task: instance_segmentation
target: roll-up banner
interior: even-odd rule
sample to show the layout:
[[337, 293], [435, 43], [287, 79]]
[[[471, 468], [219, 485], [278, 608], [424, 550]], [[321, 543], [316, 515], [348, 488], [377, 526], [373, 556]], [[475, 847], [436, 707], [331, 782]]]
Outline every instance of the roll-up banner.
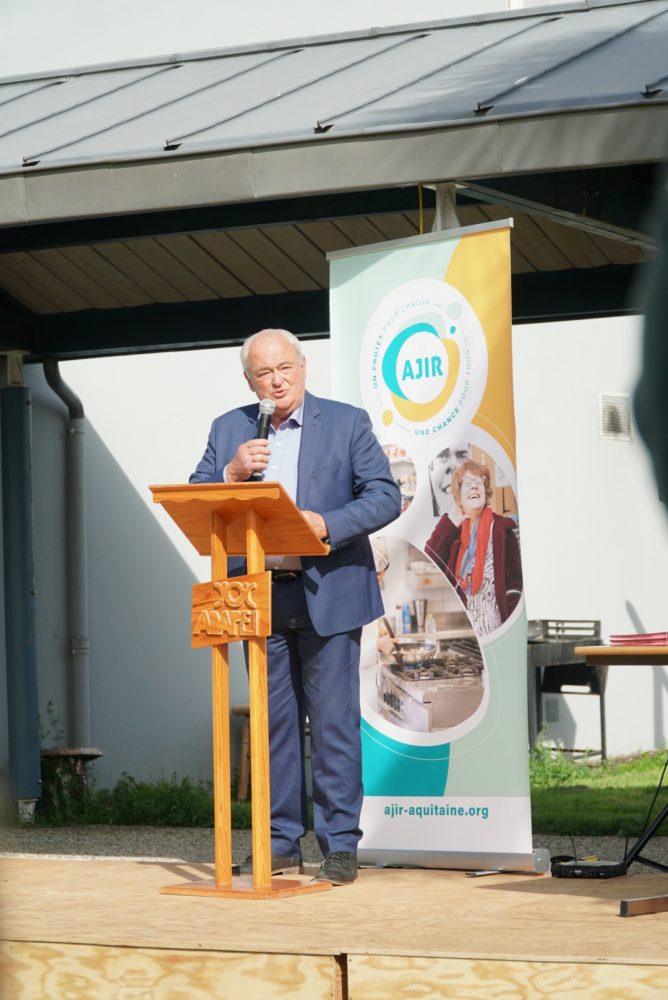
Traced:
[[362, 636], [361, 685], [364, 800], [359, 858], [363, 864], [534, 870], [529, 789], [526, 675], [527, 637], [519, 543], [511, 347], [510, 220], [329, 254], [333, 395], [368, 410], [402, 493], [402, 514], [372, 541], [386, 615], [365, 628]]

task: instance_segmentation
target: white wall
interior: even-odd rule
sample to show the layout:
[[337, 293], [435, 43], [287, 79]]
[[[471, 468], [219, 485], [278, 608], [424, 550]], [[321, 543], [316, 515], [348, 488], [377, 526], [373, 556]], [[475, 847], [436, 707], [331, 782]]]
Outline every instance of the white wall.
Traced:
[[[161, 507], [153, 504], [148, 485], [185, 482], [202, 454], [212, 419], [224, 410], [253, 400], [239, 370], [238, 348], [70, 362], [61, 364], [61, 376], [83, 401], [88, 426], [86, 440], [90, 606], [92, 742], [105, 753], [93, 768], [99, 786], [110, 786], [123, 770], [138, 778], [188, 774], [196, 778], [209, 778], [211, 770], [211, 725], [210, 652], [190, 649], [190, 590], [193, 583], [209, 579], [209, 559], [200, 558]], [[65, 599], [62, 587], [64, 568], [64, 457], [66, 410], [45, 383], [41, 367], [27, 366], [24, 374], [33, 391], [36, 572], [39, 592], [37, 629], [41, 716], [48, 723], [47, 701], [54, 701], [54, 714], [65, 721], [68, 711], [68, 652]], [[311, 390], [326, 395], [329, 388], [329, 341], [305, 343]], [[231, 703], [247, 702], [247, 680], [239, 646], [231, 652]]]
[[[665, 631], [668, 627], [668, 518], [659, 502], [646, 453], [636, 434], [632, 443], [599, 438], [599, 393], [632, 393], [638, 371], [641, 319], [617, 319], [523, 326], [514, 329], [514, 371], [517, 417], [519, 499], [526, 600], [529, 618], [563, 618], [600, 619], [604, 637], [616, 632]], [[668, 739], [668, 672], [663, 668], [618, 666], [610, 669], [606, 696], [608, 748], [613, 755], [664, 745]], [[598, 698], [558, 695], [559, 724], [548, 727], [548, 735], [562, 740], [565, 746], [599, 747]]]
[[[208, 778], [211, 768], [209, 652], [190, 650], [190, 585], [208, 578], [208, 560], [199, 557], [150, 494], [148, 484], [185, 482], [203, 451], [211, 420], [221, 411], [251, 400], [238, 365], [238, 348], [65, 362], [60, 373], [82, 400], [87, 418], [87, 468], [93, 741], [106, 755], [94, 766], [98, 784], [110, 786], [123, 770], [139, 778], [176, 773]], [[608, 319], [584, 322], [516, 327], [513, 334], [518, 453], [518, 483], [528, 617], [599, 618], [604, 632], [667, 629], [665, 571], [668, 564], [668, 520], [657, 499], [648, 460], [640, 442], [605, 441], [599, 437], [598, 393], [632, 392], [638, 360], [639, 320]], [[47, 701], [52, 700], [56, 717], [67, 720], [68, 648], [64, 591], [64, 468], [66, 409], [47, 387], [40, 367], [27, 366], [26, 379], [33, 391], [35, 546], [38, 597], [37, 616], [41, 714], [48, 725]], [[617, 667], [610, 670], [607, 699], [609, 752], [618, 754], [663, 745], [668, 737], [668, 677], [665, 669]], [[597, 698], [559, 697], [559, 723], [548, 728], [548, 735], [571, 745], [599, 747]], [[310, 389], [321, 396], [330, 394], [329, 341], [306, 342]], [[231, 702], [247, 701], [247, 677], [236, 646], [231, 658]]]
[[[124, 769], [138, 778], [175, 773], [208, 778], [211, 758], [209, 653], [189, 649], [190, 586], [208, 578], [208, 560], [198, 556], [161, 508], [152, 503], [148, 484], [184, 482], [200, 458], [211, 421], [219, 412], [251, 400], [240, 373], [237, 348], [62, 363], [62, 376], [83, 401], [88, 423], [87, 458], [93, 740], [106, 754], [94, 767], [99, 785], [110, 785]], [[639, 341], [639, 320], [609, 319], [576, 323], [516, 327], [513, 336], [518, 448], [518, 474], [526, 600], [529, 617], [600, 618], [604, 632], [666, 629], [667, 519], [660, 505], [641, 442], [604, 441], [599, 438], [598, 396], [602, 392], [630, 392], [635, 381]], [[33, 390], [36, 564], [38, 588], [38, 653], [42, 714], [50, 698], [59, 717], [67, 717], [67, 636], [63, 590], [64, 532], [63, 488], [65, 409], [46, 386], [40, 367], [28, 366], [25, 375]], [[613, 667], [607, 690], [609, 752], [622, 753], [665, 744], [668, 732], [668, 684], [665, 669]], [[567, 745], [599, 746], [597, 698], [559, 697], [559, 723], [547, 732]], [[306, 342], [310, 390], [322, 395], [330, 393], [329, 341]], [[245, 670], [238, 649], [231, 655], [231, 702], [247, 701]]]

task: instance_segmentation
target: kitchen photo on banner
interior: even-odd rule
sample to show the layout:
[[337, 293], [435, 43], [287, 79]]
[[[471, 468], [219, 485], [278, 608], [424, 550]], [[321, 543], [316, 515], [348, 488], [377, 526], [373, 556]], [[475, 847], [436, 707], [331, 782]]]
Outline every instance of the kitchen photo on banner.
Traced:
[[385, 614], [363, 630], [360, 668], [364, 790], [359, 859], [365, 864], [534, 870], [529, 789], [526, 672], [527, 628], [520, 556], [521, 521], [517, 500], [511, 344], [510, 220], [329, 253], [333, 396], [367, 409], [402, 493], [402, 515], [372, 540]]

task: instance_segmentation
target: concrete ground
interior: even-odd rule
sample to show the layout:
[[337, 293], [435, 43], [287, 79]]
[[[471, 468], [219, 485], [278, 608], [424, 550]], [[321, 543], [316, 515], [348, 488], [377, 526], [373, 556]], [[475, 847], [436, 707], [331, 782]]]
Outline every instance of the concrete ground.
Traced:
[[[94, 857], [154, 858], [196, 862], [212, 862], [214, 857], [214, 837], [212, 828], [107, 826], [34, 827], [25, 826], [0, 829], [0, 854], [17, 854]], [[551, 855], [567, 855], [580, 857], [595, 856], [604, 861], [619, 861], [624, 855], [626, 846], [624, 838], [608, 837], [575, 837], [534, 835], [533, 848], [546, 848]], [[233, 862], [243, 861], [250, 852], [251, 830], [233, 830]], [[668, 866], [668, 835], [654, 838], [643, 850], [644, 855]], [[302, 847], [305, 863], [318, 864], [322, 856], [312, 831], [303, 841]], [[645, 866], [635, 865], [634, 870], [648, 870]]]

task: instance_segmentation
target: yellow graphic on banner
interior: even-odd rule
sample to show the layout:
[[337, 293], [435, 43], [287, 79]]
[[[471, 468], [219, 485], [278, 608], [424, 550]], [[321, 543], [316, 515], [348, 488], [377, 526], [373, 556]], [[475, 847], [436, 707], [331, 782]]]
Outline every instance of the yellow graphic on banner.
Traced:
[[444, 276], [445, 281], [459, 290], [475, 310], [485, 335], [489, 360], [489, 374], [481, 402], [471, 422], [492, 435], [501, 445], [515, 466], [515, 427], [513, 403], [510, 274], [510, 231], [505, 228], [487, 233], [465, 235], [461, 237]]

